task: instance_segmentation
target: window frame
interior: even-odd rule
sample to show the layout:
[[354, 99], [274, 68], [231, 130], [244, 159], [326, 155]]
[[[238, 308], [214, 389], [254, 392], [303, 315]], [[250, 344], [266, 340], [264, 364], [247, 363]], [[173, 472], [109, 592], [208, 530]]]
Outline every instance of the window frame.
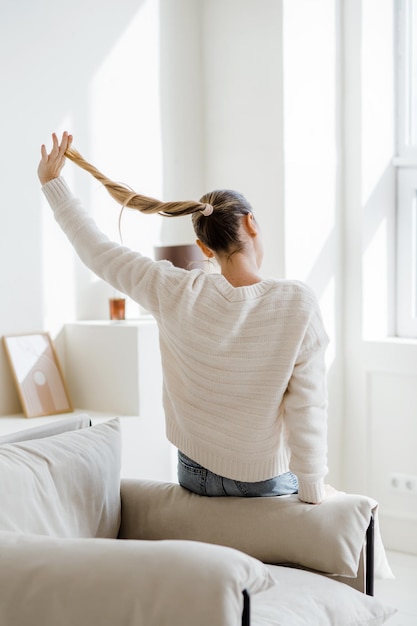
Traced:
[[417, 8], [417, 0], [395, 0], [396, 40], [396, 150], [397, 154], [394, 160], [396, 171], [396, 224], [397, 228], [396, 239], [396, 336], [404, 338], [417, 338], [417, 26]]

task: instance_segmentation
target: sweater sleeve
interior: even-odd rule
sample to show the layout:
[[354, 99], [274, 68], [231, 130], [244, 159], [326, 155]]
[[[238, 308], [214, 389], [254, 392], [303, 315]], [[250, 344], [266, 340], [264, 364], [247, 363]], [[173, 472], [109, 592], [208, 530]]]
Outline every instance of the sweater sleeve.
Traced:
[[45, 184], [42, 189], [53, 211], [56, 220], [66, 235], [84, 264], [98, 276], [118, 290], [128, 295], [152, 313], [157, 313], [159, 306], [158, 291], [164, 280], [164, 273], [163, 268], [167, 263], [158, 263], [110, 240], [100, 230], [93, 219], [83, 208], [79, 200], [74, 196], [63, 178], [59, 177]]
[[285, 419], [289, 434], [288, 443], [291, 451], [290, 468], [297, 476], [299, 481], [299, 497], [302, 501], [312, 503], [320, 503], [325, 497], [324, 478], [328, 472], [327, 461], [327, 399], [325, 353], [328, 342], [328, 338], [323, 328], [320, 314], [318, 308], [313, 313], [284, 398]]

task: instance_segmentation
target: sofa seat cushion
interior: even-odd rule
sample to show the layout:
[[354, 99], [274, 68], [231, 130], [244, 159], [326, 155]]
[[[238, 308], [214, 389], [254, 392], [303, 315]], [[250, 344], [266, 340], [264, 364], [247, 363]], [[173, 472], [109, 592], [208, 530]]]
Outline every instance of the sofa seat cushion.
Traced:
[[243, 610], [243, 590], [247, 591], [251, 598], [275, 584], [266, 566], [256, 560], [233, 549], [194, 542], [178, 541], [144, 542], [103, 539], [61, 539], [0, 532], [0, 623], [16, 626], [117, 626], [228, 626], [240, 624]]
[[0, 445], [0, 530], [64, 537], [99, 537], [116, 538], [120, 523], [120, 486], [121, 440], [119, 420], [117, 418], [92, 427], [34, 440]]
[[377, 598], [366, 595], [344, 584], [315, 573], [284, 567], [268, 566], [268, 568], [276, 581], [277, 585], [254, 596], [251, 603], [252, 613], [251, 626], [318, 626], [378, 626], [385, 623], [390, 617], [396, 613], [396, 609], [382, 602]]

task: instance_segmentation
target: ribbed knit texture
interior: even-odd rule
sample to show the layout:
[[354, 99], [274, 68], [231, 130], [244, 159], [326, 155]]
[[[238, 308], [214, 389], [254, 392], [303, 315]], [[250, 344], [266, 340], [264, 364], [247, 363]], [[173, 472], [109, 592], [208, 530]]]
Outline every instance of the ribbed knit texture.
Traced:
[[73, 196], [62, 177], [45, 184], [43, 189], [59, 223], [84, 263], [101, 278], [136, 301], [153, 314], [158, 324], [164, 380], [163, 395], [167, 434], [170, 441], [188, 456], [215, 473], [236, 480], [252, 482], [261, 481], [291, 469], [299, 478], [299, 498], [308, 502], [320, 502], [324, 497], [324, 477], [327, 472], [327, 400], [325, 380], [324, 352], [328, 342], [315, 296], [307, 286], [299, 282], [269, 279], [250, 286], [233, 288], [221, 274], [206, 274], [201, 270], [182, 270], [165, 261], [156, 262], [109, 240]]

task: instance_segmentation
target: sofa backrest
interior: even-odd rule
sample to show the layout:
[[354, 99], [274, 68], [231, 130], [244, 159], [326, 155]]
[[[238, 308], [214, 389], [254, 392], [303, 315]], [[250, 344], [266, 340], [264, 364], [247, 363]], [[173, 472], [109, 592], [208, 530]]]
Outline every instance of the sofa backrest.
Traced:
[[18, 431], [10, 433], [0, 436], [0, 445], [7, 443], [16, 443], [22, 441], [26, 441], [48, 437], [70, 431], [77, 430], [91, 426], [92, 424], [90, 416], [86, 414], [81, 414], [55, 420], [55, 418], [48, 423]]
[[117, 537], [120, 521], [120, 486], [121, 440], [119, 419], [117, 418], [94, 426], [25, 441], [0, 444], [0, 530], [63, 537], [100, 537], [113, 538]]

